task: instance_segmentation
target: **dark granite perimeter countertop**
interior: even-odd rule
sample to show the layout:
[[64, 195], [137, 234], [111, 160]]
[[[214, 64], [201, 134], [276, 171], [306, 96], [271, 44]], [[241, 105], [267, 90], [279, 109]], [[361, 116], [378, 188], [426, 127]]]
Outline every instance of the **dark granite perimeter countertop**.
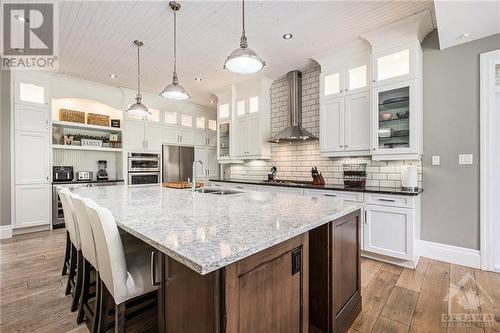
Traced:
[[357, 192], [378, 193], [385, 194], [404, 195], [413, 196], [421, 194], [424, 190], [419, 188], [417, 192], [404, 191], [400, 188], [384, 187], [366, 187], [362, 188], [346, 187], [343, 185], [336, 184], [314, 185], [310, 182], [298, 181], [292, 181], [270, 182], [266, 181], [244, 180], [234, 179], [228, 180], [214, 179], [210, 179], [210, 181], [219, 182], [235, 183], [255, 185], [274, 186], [311, 189], [326, 190], [344, 191]]

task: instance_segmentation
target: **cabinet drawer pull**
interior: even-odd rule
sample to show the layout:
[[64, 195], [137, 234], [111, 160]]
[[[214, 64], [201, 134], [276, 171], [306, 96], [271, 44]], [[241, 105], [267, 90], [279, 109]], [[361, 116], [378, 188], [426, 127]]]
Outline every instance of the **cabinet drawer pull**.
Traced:
[[236, 188], [243, 189], [245, 187], [241, 186], [236, 186]]
[[393, 199], [379, 198], [376, 200], [387, 202], [395, 202], [397, 201]]
[[151, 266], [150, 264], [151, 272], [151, 281], [153, 286], [159, 286], [161, 282], [157, 282], [156, 279], [156, 262], [155, 264], [156, 251], [152, 251], [151, 254]]
[[337, 197], [337, 195], [332, 193], [325, 193], [324, 196], [333, 197]]

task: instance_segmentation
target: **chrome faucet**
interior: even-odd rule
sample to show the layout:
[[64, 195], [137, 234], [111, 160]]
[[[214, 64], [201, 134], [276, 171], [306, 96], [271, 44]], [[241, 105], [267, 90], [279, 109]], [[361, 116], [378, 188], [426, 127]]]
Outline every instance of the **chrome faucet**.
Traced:
[[196, 164], [198, 163], [200, 164], [202, 168], [203, 176], [206, 176], [206, 170], [201, 160], [199, 160], [193, 162], [192, 173], [192, 192], [196, 191]]

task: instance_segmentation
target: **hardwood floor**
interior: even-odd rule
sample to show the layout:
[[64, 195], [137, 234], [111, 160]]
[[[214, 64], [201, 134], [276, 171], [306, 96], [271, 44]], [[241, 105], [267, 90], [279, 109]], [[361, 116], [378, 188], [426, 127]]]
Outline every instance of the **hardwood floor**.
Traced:
[[[369, 259], [362, 259], [362, 280], [363, 310], [350, 329], [348, 333], [397, 333], [401, 332], [486, 333], [500, 332], [500, 274], [487, 272], [433, 260], [421, 258], [416, 270], [403, 268]], [[67, 278], [60, 275], [62, 266], [65, 242], [65, 231], [61, 229], [53, 231], [20, 236], [0, 241], [0, 333], [19, 332], [61, 332], [84, 333], [88, 332], [85, 326], [78, 327], [75, 317], [77, 313], [70, 313], [71, 297], [63, 295]], [[491, 314], [496, 319], [485, 327], [470, 324], [463, 326], [455, 325], [445, 326], [442, 322], [442, 314], [447, 314], [449, 309], [451, 314]], [[127, 331], [143, 332], [152, 330], [145, 319], [140, 320]]]

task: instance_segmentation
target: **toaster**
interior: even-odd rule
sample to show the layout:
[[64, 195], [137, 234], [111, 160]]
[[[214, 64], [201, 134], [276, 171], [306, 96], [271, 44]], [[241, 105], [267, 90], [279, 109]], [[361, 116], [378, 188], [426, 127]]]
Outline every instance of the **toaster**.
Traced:
[[93, 176], [93, 173], [90, 171], [79, 171], [77, 172], [76, 173], [76, 180], [79, 181], [88, 181], [92, 180]]

